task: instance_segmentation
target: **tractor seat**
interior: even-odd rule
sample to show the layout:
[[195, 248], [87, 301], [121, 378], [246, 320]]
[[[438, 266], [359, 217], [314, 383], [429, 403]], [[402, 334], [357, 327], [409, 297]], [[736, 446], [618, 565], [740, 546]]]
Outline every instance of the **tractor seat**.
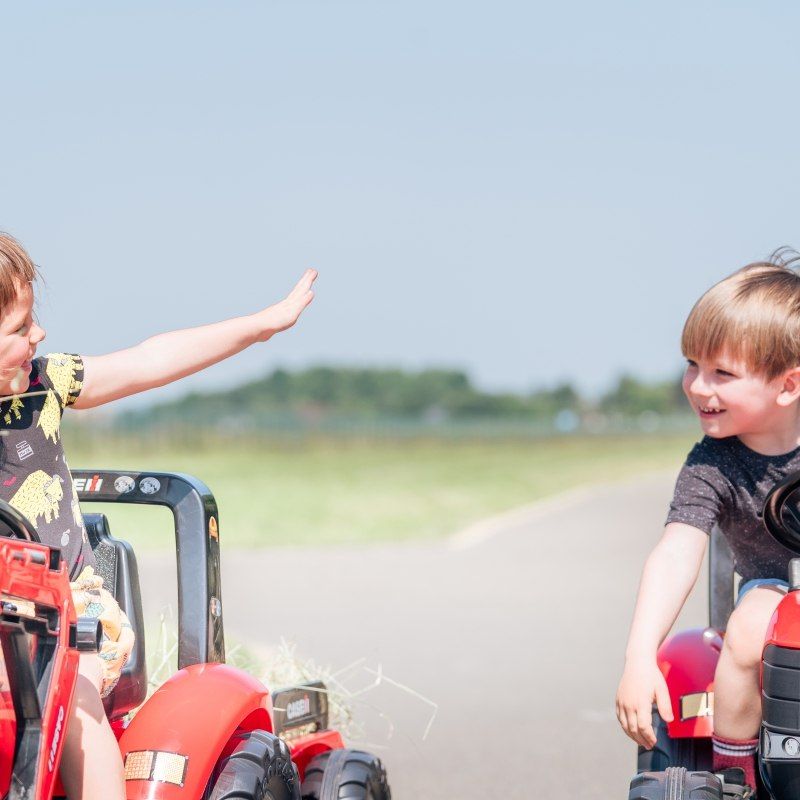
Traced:
[[96, 572], [103, 580], [104, 587], [114, 596], [120, 607], [127, 615], [136, 638], [136, 643], [128, 660], [122, 669], [120, 680], [109, 696], [104, 699], [104, 708], [109, 719], [119, 718], [138, 706], [146, 699], [147, 685], [144, 628], [137, 563], [132, 547], [128, 542], [113, 537], [110, 533], [107, 517], [101, 513], [87, 513], [83, 515], [89, 541], [97, 563]]

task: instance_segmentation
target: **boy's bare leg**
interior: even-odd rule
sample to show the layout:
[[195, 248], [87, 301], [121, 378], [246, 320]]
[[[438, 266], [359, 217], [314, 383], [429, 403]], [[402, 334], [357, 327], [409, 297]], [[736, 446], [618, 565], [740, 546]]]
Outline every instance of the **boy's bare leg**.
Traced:
[[748, 592], [731, 615], [725, 635], [723, 647], [715, 675], [714, 712], [714, 734], [722, 737], [735, 740], [747, 740], [757, 738], [761, 721], [761, 704], [759, 680], [759, 672], [766, 631], [772, 615], [785, 593], [775, 588], [757, 587]]
[[71, 718], [68, 722], [61, 767], [61, 777], [69, 800], [125, 800], [123, 764], [118, 744], [104, 712], [100, 691], [102, 676], [100, 658], [95, 654], [83, 654], [80, 658], [79, 674], [76, 685]]

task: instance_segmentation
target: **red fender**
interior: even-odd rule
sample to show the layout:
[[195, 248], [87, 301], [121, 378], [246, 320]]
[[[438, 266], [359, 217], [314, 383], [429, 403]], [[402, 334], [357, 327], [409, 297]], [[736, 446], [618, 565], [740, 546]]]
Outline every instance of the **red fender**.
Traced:
[[[182, 669], [165, 682], [138, 711], [120, 738], [120, 746], [126, 766], [126, 791], [128, 800], [188, 800], [201, 797], [216, 763], [236, 730], [272, 730], [272, 699], [265, 686], [247, 673], [225, 664], [200, 664]], [[154, 751], [168, 755], [152, 755]]]
[[800, 592], [790, 591], [781, 601], [774, 612], [767, 630], [765, 642], [765, 647], [770, 644], [788, 648], [800, 649]]
[[301, 781], [304, 779], [306, 767], [312, 758], [324, 752], [335, 749], [344, 749], [344, 743], [339, 732], [335, 730], [327, 729], [290, 740], [288, 744], [293, 761], [297, 767]]
[[693, 628], [670, 637], [659, 648], [657, 656], [658, 665], [667, 682], [672, 705], [673, 721], [666, 725], [670, 738], [711, 737], [713, 729], [713, 686], [716, 667], [722, 647], [722, 635], [714, 628]]

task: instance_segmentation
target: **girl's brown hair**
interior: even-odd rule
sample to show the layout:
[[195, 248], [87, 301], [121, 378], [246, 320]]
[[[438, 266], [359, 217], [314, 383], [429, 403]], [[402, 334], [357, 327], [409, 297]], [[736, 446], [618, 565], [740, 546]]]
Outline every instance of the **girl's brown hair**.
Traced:
[[25, 250], [18, 241], [8, 234], [0, 232], [0, 316], [16, 298], [21, 284], [34, 282], [37, 277], [37, 271], [35, 266]]
[[766, 261], [749, 264], [713, 286], [698, 300], [686, 320], [681, 339], [681, 349], [685, 357], [694, 360], [727, 357], [742, 361], [748, 369], [769, 381], [791, 368], [800, 366], [800, 275], [792, 267], [800, 262], [800, 254], [788, 248], [780, 248]]

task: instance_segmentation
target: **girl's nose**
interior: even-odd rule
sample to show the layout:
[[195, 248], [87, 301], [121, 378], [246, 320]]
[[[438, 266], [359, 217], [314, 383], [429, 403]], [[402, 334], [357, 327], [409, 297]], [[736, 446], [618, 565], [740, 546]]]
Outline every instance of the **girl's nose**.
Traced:
[[38, 344], [46, 338], [46, 331], [42, 327], [35, 323], [34, 322], [30, 335], [30, 339], [33, 343]]

